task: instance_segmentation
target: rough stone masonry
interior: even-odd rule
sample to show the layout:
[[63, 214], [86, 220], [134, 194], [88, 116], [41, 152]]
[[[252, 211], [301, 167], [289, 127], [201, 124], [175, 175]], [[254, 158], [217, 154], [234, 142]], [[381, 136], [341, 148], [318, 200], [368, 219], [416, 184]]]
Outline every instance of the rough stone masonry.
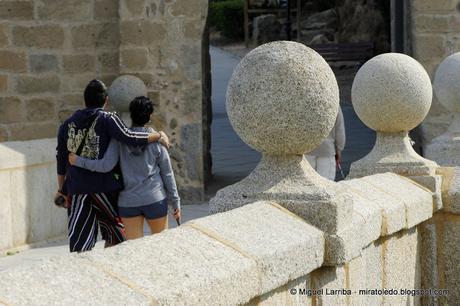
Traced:
[[88, 81], [96, 77], [101, 79], [108, 85], [121, 74], [130, 74], [139, 77], [146, 84], [149, 96], [157, 106], [153, 123], [155, 127], [166, 131], [173, 143], [171, 153], [179, 186], [185, 199], [198, 200], [203, 196], [203, 147], [202, 124], [204, 111], [202, 105], [202, 38], [207, 12], [207, 0], [14, 0], [0, 2], [0, 110], [0, 141], [23, 141], [55, 137], [59, 123], [77, 109], [83, 106], [82, 92]]

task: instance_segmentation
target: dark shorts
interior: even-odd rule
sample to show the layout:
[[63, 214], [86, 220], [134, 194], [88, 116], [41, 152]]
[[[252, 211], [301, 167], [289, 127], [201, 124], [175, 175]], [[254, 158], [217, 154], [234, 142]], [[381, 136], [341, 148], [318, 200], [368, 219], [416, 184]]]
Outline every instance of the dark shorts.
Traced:
[[155, 203], [143, 206], [131, 207], [119, 207], [119, 213], [120, 217], [125, 218], [135, 217], [139, 216], [143, 216], [147, 219], [154, 219], [161, 218], [167, 216], [168, 208], [168, 203], [167, 198]]

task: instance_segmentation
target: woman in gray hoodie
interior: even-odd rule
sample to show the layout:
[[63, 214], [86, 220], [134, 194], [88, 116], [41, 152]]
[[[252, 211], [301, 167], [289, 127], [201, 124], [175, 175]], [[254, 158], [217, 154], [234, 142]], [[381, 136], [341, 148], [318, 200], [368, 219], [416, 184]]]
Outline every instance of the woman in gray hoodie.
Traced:
[[[180, 218], [180, 201], [168, 152], [165, 147], [158, 143], [152, 143], [144, 147], [129, 146], [112, 139], [102, 160], [93, 160], [81, 157], [73, 154], [69, 155], [69, 161], [71, 165], [97, 172], [111, 172], [119, 161], [123, 177], [125, 189], [120, 192], [118, 203], [120, 216], [125, 227], [127, 239], [135, 239], [143, 236], [143, 223], [145, 218], [150, 228], [152, 233], [157, 233], [167, 228], [168, 199], [172, 203], [175, 219]], [[144, 126], [150, 121], [150, 117], [153, 112], [153, 104], [148, 97], [137, 97], [130, 104], [130, 112], [133, 125], [131, 132], [150, 132], [154, 129]]]

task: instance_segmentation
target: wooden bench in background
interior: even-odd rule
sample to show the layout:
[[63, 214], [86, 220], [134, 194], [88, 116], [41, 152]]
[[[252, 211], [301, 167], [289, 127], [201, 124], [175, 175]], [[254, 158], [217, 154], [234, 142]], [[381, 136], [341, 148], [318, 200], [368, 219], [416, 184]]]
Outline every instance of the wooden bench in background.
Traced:
[[308, 46], [313, 49], [321, 55], [328, 62], [337, 62], [348, 61], [359, 62], [359, 66], [374, 56], [374, 44], [371, 42], [361, 42], [359, 43], [337, 43], [310, 45], [312, 46]]

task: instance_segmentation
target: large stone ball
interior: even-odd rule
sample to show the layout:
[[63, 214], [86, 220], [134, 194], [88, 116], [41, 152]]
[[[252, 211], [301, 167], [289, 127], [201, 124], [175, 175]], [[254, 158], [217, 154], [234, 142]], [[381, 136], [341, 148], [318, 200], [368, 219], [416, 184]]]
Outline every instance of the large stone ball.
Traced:
[[450, 111], [460, 113], [460, 52], [458, 52], [449, 56], [441, 62], [436, 72], [433, 85], [435, 94], [439, 102]]
[[137, 77], [130, 75], [123, 75], [115, 79], [108, 90], [109, 101], [117, 111], [124, 112], [128, 112], [130, 103], [135, 97], [142, 96], [147, 96], [147, 90], [146, 86], [142, 80]]
[[335, 123], [339, 105], [339, 92], [337, 82], [331, 69], [323, 58], [313, 50], [299, 43], [283, 41], [279, 41], [262, 45], [252, 51], [244, 57], [236, 68], [229, 83], [227, 94], [227, 111], [231, 124], [239, 136], [250, 146], [263, 153], [282, 155], [287, 154], [303, 154], [312, 150], [325, 139]]
[[422, 122], [430, 109], [432, 98], [432, 88], [430, 79], [427, 73], [420, 63], [407, 55], [395, 53], [389, 53], [376, 56], [364, 64], [356, 75], [352, 87], [352, 103], [359, 118], [368, 126], [376, 131], [387, 132], [398, 132], [409, 131]]

